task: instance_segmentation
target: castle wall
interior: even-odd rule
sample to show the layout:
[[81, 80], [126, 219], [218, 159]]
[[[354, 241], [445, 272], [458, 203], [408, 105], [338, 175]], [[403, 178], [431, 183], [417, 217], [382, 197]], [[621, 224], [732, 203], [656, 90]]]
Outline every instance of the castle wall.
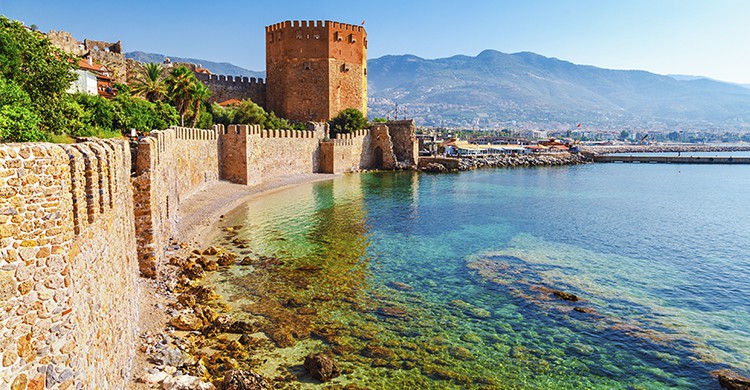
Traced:
[[411, 165], [416, 165], [419, 158], [419, 145], [416, 139], [416, 127], [413, 120], [397, 120], [385, 122], [393, 144], [393, 149], [396, 160], [400, 163]]
[[207, 185], [218, 181], [220, 176], [218, 139], [216, 131], [176, 127], [165, 130], [151, 132], [150, 136], [139, 141], [133, 184], [136, 190], [135, 205], [136, 228], [138, 235], [139, 260], [141, 273], [145, 276], [153, 277], [157, 275], [165, 255], [164, 251], [174, 233], [173, 229], [177, 217], [176, 209], [183, 200]]
[[324, 173], [336, 173], [355, 172], [361, 169], [376, 169], [376, 164], [372, 154], [372, 138], [370, 130], [365, 129], [357, 131], [352, 134], [337, 134], [337, 138], [322, 142], [320, 145], [320, 171]]
[[226, 130], [220, 127], [221, 173], [222, 178], [235, 183], [253, 185], [259, 184], [266, 179], [279, 176], [320, 172], [319, 142], [325, 135], [325, 125], [316, 125], [305, 131], [262, 129], [257, 125], [229, 125]]
[[249, 99], [262, 107], [266, 108], [266, 84], [263, 79], [247, 78], [249, 77], [216, 75], [200, 73], [195, 73], [196, 77], [200, 80], [210, 89], [212, 93], [208, 100], [210, 102], [220, 102], [234, 98], [240, 100]]
[[130, 175], [130, 151], [123, 141], [97, 141], [70, 145], [34, 144], [0, 144], [0, 306], [0, 388], [123, 388], [129, 377], [134, 351], [122, 345], [136, 345], [138, 284]]

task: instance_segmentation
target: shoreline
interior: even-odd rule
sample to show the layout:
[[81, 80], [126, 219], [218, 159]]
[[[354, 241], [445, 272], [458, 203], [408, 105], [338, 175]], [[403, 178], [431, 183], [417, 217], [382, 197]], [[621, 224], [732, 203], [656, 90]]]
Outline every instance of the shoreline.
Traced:
[[686, 144], [664, 144], [662, 145], [619, 145], [597, 146], [584, 146], [581, 148], [584, 153], [602, 154], [623, 153], [653, 153], [676, 152], [729, 152], [750, 151], [750, 145], [708, 145]]
[[[224, 182], [218, 182], [200, 189], [187, 198], [178, 208], [178, 218], [175, 225], [175, 240], [178, 244], [165, 248], [170, 256], [187, 256], [193, 248], [202, 248], [210, 239], [208, 233], [219, 221], [219, 217], [248, 201], [300, 185], [333, 179], [340, 175], [332, 174], [304, 174], [277, 177], [256, 186], [249, 186]], [[171, 373], [166, 372], [162, 369], [170, 364], [155, 362], [155, 356], [163, 355], [178, 337], [175, 330], [170, 329], [171, 308], [177, 301], [177, 293], [175, 287], [177, 280], [176, 270], [166, 268], [175, 268], [165, 265], [165, 271], [155, 279], [140, 277], [139, 282], [140, 293], [138, 326], [139, 344], [133, 346], [137, 350], [130, 369], [131, 379], [127, 389], [153, 389], [155, 385], [164, 388], [160, 382], [151, 382], [155, 378], [172, 377]], [[171, 351], [180, 351], [172, 347]]]

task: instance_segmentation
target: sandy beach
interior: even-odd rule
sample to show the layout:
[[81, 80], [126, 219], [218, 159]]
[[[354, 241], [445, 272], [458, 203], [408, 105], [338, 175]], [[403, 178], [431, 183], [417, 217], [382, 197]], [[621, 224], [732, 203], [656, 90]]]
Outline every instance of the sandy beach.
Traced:
[[[267, 180], [259, 185], [253, 186], [240, 185], [227, 182], [219, 182], [198, 191], [182, 202], [178, 207], [175, 237], [176, 242], [183, 244], [179, 247], [169, 248], [171, 255], [181, 256], [196, 248], [202, 248], [209, 239], [208, 233], [221, 216], [248, 201], [262, 196], [266, 196], [300, 184], [333, 179], [337, 175], [329, 174], [305, 174], [284, 176]], [[138, 349], [131, 371], [131, 389], [150, 389], [154, 386], [136, 380], [149, 373], [155, 366], [149, 362], [149, 347], [157, 344], [163, 335], [172, 333], [168, 328], [169, 316], [166, 311], [167, 304], [176, 301], [176, 297], [164, 281], [164, 276], [155, 279], [140, 278], [139, 321], [139, 332], [141, 336], [139, 345], [133, 347]]]

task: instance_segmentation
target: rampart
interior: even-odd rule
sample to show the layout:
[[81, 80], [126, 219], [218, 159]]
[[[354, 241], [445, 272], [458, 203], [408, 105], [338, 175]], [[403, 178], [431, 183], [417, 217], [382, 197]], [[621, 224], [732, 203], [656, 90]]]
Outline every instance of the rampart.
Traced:
[[250, 78], [242, 76], [231, 76], [196, 73], [196, 77], [200, 80], [211, 90], [212, 94], [209, 99], [209, 102], [220, 102], [234, 98], [239, 100], [250, 99], [254, 102], [262, 107], [266, 108], [266, 85], [264, 79], [260, 78]]
[[154, 131], [138, 143], [133, 183], [135, 194], [134, 200], [136, 228], [138, 239], [140, 270], [143, 275], [153, 277], [159, 273], [159, 265], [164, 261], [164, 251], [174, 233], [173, 229], [177, 218], [177, 208], [184, 199], [209, 184], [218, 181], [220, 177], [218, 140], [216, 131], [174, 127], [163, 131]]
[[0, 303], [0, 388], [14, 389], [123, 388], [130, 377], [134, 348], [122, 348], [136, 344], [138, 293], [135, 235], [130, 180], [130, 152], [125, 142], [100, 140], [70, 145], [34, 144], [0, 144]]

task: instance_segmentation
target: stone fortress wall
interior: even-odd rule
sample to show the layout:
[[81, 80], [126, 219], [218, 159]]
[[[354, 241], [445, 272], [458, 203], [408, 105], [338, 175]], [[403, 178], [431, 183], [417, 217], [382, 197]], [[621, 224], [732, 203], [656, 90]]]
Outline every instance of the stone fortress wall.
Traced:
[[262, 107], [266, 107], [266, 85], [264, 79], [251, 77], [218, 75], [201, 73], [195, 73], [196, 77], [200, 80], [210, 89], [212, 93], [208, 100], [210, 102], [220, 102], [231, 99], [236, 99], [240, 100], [249, 99]]
[[135, 349], [122, 347], [136, 345], [139, 293], [132, 192], [130, 182], [130, 151], [125, 142], [99, 140], [71, 145], [33, 144], [0, 144], [0, 331], [0, 388], [43, 388], [54, 389], [77, 388], [123, 388], [129, 376]]
[[128, 69], [127, 61], [122, 50], [122, 45], [120, 41], [114, 42], [97, 41], [86, 39], [82, 42], [77, 41], [69, 32], [50, 30], [46, 35], [53, 45], [77, 57], [80, 57], [88, 54], [95, 61], [103, 65], [111, 71], [111, 75], [116, 83], [124, 83], [127, 81]]
[[0, 378], [0, 388], [26, 389], [123, 388], [128, 383], [138, 334], [138, 276], [155, 277], [164, 263], [179, 215], [176, 209], [191, 195], [222, 179], [251, 186], [279, 176], [320, 172], [335, 173], [378, 168], [392, 168], [407, 158], [399, 154], [398, 140], [409, 138], [389, 131], [386, 123], [328, 140], [326, 123], [310, 123], [307, 131], [262, 130], [257, 126], [215, 126], [210, 131], [177, 127], [151, 133], [131, 148], [125, 141], [87, 139], [69, 146], [37, 143], [0, 145]]

